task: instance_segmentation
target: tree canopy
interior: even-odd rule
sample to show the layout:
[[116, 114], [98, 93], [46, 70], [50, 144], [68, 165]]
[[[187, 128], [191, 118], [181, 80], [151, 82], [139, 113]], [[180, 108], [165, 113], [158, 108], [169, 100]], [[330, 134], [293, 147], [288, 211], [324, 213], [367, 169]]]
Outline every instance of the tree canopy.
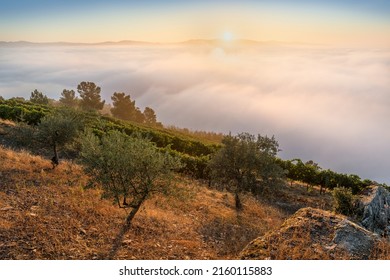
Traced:
[[58, 148], [63, 146], [69, 143], [77, 136], [79, 132], [83, 127], [83, 119], [81, 115], [77, 112], [73, 110], [64, 108], [59, 108], [48, 114], [42, 118], [37, 128], [37, 132], [36, 139], [45, 146], [49, 147], [53, 149], [54, 155], [52, 159], [53, 168], [59, 163]]
[[138, 107], [136, 107], [135, 102], [136, 101], [131, 100], [131, 97], [122, 92], [115, 92], [112, 96], [111, 98], [113, 102], [113, 107], [111, 110], [111, 114], [112, 112], [113, 116], [124, 120], [129, 120], [138, 122], [142, 123], [144, 120], [144, 116]]
[[149, 107], [145, 107], [143, 114], [144, 115], [145, 123], [149, 125], [157, 125], [157, 117], [154, 110], [153, 109]]
[[102, 110], [105, 103], [105, 100], [101, 101], [101, 94], [100, 96], [101, 88], [97, 86], [96, 85], [96, 84], [92, 82], [87, 82], [83, 81], [77, 86], [77, 90], [80, 95], [81, 100], [80, 101], [80, 105], [82, 109], [87, 110]]
[[236, 194], [236, 207], [240, 208], [240, 203], [238, 193], [245, 191], [255, 193], [259, 193], [260, 188], [277, 184], [284, 174], [283, 169], [276, 163], [275, 158], [278, 151], [278, 143], [274, 137], [264, 137], [260, 135], [256, 137], [248, 133], [241, 133], [236, 136], [228, 135], [223, 138], [222, 142], [223, 146], [212, 158], [209, 164], [211, 175], [216, 180], [228, 185]]
[[63, 105], [71, 107], [76, 107], [78, 104], [78, 98], [77, 98], [74, 90], [70, 90], [64, 89], [61, 94], [61, 98], [59, 100]]
[[30, 101], [34, 103], [39, 104], [47, 105], [49, 102], [49, 101], [48, 97], [41, 92], [39, 92], [36, 88], [32, 93], [31, 91]]

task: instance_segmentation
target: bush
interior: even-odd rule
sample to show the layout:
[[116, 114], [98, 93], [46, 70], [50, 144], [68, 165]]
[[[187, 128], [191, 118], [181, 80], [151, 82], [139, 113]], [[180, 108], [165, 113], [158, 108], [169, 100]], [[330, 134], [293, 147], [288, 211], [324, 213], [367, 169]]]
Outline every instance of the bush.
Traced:
[[342, 187], [337, 187], [332, 191], [332, 195], [334, 200], [334, 211], [337, 213], [345, 215], [349, 215], [353, 214], [354, 210], [354, 194], [353, 196], [352, 191], [353, 190]]

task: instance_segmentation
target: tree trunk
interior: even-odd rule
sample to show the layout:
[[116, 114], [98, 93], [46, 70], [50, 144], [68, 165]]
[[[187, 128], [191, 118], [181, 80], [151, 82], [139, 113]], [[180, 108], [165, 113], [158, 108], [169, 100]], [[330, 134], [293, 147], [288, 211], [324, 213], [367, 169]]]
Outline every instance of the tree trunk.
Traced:
[[111, 249], [106, 259], [113, 259], [117, 253], [122, 243], [124, 236], [129, 230], [131, 227], [131, 223], [134, 217], [138, 211], [144, 200], [143, 198], [134, 208], [133, 208], [127, 217], [125, 223], [116, 237], [114, 241]]
[[243, 208], [243, 206], [241, 202], [241, 199], [240, 199], [238, 191], [236, 191], [235, 194], [235, 203], [236, 211], [238, 212], [242, 210]]
[[54, 155], [51, 161], [52, 161], [53, 169], [55, 169], [55, 168], [59, 163], [59, 159], [58, 155], [56, 142], [54, 141], [53, 147]]

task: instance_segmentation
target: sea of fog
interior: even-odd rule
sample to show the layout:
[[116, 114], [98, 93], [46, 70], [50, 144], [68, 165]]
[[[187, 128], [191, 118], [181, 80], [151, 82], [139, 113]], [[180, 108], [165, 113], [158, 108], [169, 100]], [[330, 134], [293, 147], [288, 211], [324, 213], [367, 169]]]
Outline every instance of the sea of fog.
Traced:
[[333, 48], [324, 46], [261, 44], [233, 45], [199, 43], [175, 45], [52, 45], [4, 44], [0, 45], [0, 95], [6, 98], [21, 96], [28, 98], [32, 90], [37, 89], [51, 98], [58, 99], [63, 89], [75, 89], [80, 81], [93, 81], [102, 88], [102, 96], [108, 103], [113, 92], [124, 92], [131, 95], [141, 109], [147, 106], [154, 108], [159, 120], [165, 124], [200, 130], [207, 130], [228, 133], [248, 132], [265, 135], [275, 135], [282, 149], [280, 156], [285, 159], [298, 158], [317, 161], [321, 166], [340, 172], [352, 173], [381, 182], [390, 183], [390, 73], [390, 50], [376, 49]]

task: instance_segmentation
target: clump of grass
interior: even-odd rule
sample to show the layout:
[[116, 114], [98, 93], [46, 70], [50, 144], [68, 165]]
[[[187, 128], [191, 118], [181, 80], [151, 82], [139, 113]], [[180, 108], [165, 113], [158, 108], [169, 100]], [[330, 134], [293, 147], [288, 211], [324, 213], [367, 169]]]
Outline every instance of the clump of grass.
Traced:
[[217, 252], [219, 256], [238, 255], [241, 251], [248, 243], [261, 234], [261, 231], [254, 225], [242, 224], [238, 222], [219, 218], [215, 218], [210, 222], [206, 224], [201, 227], [200, 232], [206, 242], [212, 245], [212, 246]]

